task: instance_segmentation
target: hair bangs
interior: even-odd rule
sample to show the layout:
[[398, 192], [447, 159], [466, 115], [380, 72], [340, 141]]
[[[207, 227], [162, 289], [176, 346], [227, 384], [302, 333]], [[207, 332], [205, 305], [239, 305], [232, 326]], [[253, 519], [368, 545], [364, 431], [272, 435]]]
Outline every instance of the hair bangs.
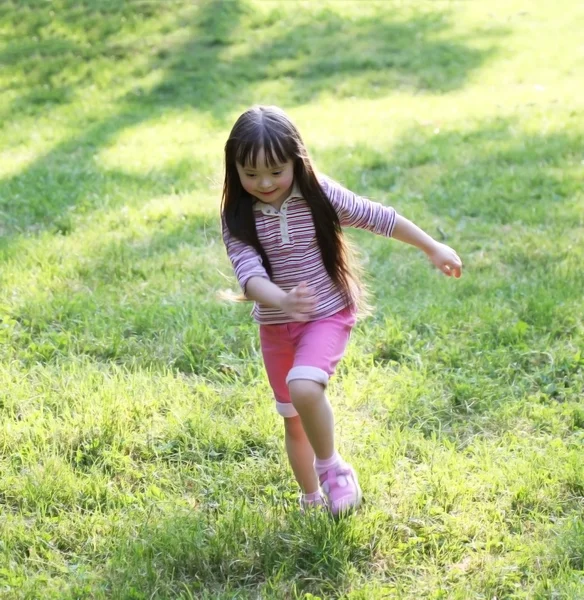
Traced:
[[263, 147], [265, 156], [266, 166], [271, 167], [285, 163], [287, 161], [294, 156], [294, 148], [289, 135], [278, 135], [279, 132], [275, 131], [275, 129], [266, 128], [264, 131], [264, 143]]
[[273, 129], [266, 127], [256, 127], [246, 138], [240, 141], [235, 151], [235, 159], [240, 165], [247, 166], [256, 169], [259, 155], [263, 149], [264, 153], [265, 166], [269, 168], [283, 164], [295, 155], [294, 143], [285, 132], [278, 132]]
[[263, 146], [262, 141], [259, 137], [255, 137], [240, 142], [240, 143], [236, 149], [235, 156], [236, 162], [244, 166], [250, 166], [254, 169], [257, 165], [257, 158], [259, 153]]

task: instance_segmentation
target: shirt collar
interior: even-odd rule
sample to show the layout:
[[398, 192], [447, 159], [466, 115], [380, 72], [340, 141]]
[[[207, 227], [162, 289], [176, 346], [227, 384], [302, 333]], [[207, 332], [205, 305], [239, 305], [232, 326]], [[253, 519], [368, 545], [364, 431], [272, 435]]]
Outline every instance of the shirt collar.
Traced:
[[[264, 214], [275, 214], [279, 212], [268, 203], [265, 203], [257, 199], [253, 206], [254, 210], [260, 211]], [[283, 202], [280, 208], [282, 208], [291, 200], [295, 198], [301, 198], [303, 197], [299, 187], [295, 182], [289, 194]]]

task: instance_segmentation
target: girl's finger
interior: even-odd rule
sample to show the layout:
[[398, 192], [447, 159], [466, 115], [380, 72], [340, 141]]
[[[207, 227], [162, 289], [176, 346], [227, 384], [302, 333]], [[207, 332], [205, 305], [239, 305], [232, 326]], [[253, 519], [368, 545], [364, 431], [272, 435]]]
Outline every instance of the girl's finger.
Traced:
[[304, 313], [309, 313], [314, 311], [315, 305], [313, 304], [301, 304], [297, 306], [297, 310]]
[[298, 290], [298, 295], [304, 298], [308, 297], [312, 297], [316, 294], [315, 293], [313, 289], [308, 287], [304, 287], [304, 288]]
[[306, 297], [302, 297], [298, 299], [298, 302], [304, 304], [312, 304], [312, 305], [316, 304], [316, 298], [312, 296], [308, 296]]

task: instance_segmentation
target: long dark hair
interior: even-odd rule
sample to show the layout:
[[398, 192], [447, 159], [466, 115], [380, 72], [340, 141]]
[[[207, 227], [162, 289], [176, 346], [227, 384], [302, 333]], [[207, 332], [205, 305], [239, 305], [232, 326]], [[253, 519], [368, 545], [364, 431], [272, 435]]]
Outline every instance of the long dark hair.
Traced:
[[235, 164], [256, 166], [258, 154], [263, 149], [268, 167], [292, 159], [294, 180], [311, 211], [318, 245], [326, 271], [350, 304], [357, 303], [361, 286], [350, 265], [349, 249], [343, 235], [338, 215], [319, 182], [299, 132], [288, 116], [277, 106], [255, 106], [243, 113], [234, 124], [225, 146], [225, 177], [221, 208], [222, 217], [231, 235], [256, 249], [263, 261], [263, 265], [272, 280], [273, 274], [269, 260], [258, 238], [253, 210], [256, 199], [244, 190]]

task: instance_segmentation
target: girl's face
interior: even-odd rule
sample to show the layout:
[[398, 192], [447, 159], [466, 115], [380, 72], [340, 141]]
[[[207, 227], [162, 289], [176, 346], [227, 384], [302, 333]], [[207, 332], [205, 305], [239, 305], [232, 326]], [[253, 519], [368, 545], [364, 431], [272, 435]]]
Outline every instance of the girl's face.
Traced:
[[258, 153], [256, 166], [236, 164], [241, 183], [244, 189], [253, 196], [265, 203], [274, 205], [278, 210], [290, 192], [293, 184], [293, 160], [288, 160], [280, 164], [269, 166], [265, 165], [265, 155], [263, 149]]

